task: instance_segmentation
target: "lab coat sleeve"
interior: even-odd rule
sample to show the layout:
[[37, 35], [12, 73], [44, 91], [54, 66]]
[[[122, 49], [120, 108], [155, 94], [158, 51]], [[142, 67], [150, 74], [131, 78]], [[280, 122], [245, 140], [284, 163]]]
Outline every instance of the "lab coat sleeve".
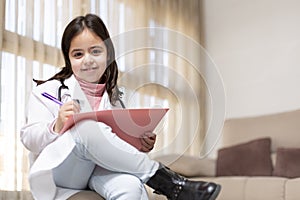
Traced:
[[59, 134], [54, 134], [51, 130], [54, 122], [55, 124], [56, 117], [59, 107], [59, 106], [52, 102], [47, 102], [47, 99], [44, 100], [38, 91], [32, 93], [29, 99], [27, 111], [27, 122], [25, 126], [21, 129], [20, 134], [21, 141], [28, 150], [35, 154], [39, 154], [46, 146], [56, 140], [59, 136]]

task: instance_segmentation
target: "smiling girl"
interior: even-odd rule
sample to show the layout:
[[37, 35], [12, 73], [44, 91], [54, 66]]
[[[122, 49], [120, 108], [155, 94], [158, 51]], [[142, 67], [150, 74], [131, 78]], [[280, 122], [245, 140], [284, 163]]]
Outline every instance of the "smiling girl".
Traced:
[[[59, 134], [64, 124], [70, 115], [80, 112], [95, 111], [99, 110], [121, 108], [121, 93], [117, 86], [118, 70], [113, 46], [108, 32], [102, 20], [97, 15], [89, 14], [77, 17], [68, 24], [63, 35], [61, 47], [64, 55], [65, 65], [62, 70], [46, 81], [36, 81], [38, 85], [32, 92], [29, 101], [27, 119], [27, 124], [21, 129], [21, 139], [24, 145], [30, 152], [31, 165], [29, 179], [31, 191], [35, 199], [42, 200], [65, 199], [82, 190], [94, 190], [106, 199], [131, 200], [144, 200], [148, 199], [144, 184], [148, 185], [158, 193], [165, 195], [170, 199], [187, 200], [199, 199], [206, 200], [215, 200], [220, 190], [220, 185], [199, 181], [193, 182], [177, 174], [156, 161], [150, 159], [145, 152], [149, 152], [153, 147], [156, 139], [154, 134], [145, 133], [145, 137], [141, 138], [143, 146], [141, 152], [117, 137], [106, 124], [89, 120], [81, 121], [63, 134]], [[41, 93], [46, 91], [64, 102], [62, 106], [55, 104], [42, 96]], [[80, 104], [72, 99], [81, 99]]]

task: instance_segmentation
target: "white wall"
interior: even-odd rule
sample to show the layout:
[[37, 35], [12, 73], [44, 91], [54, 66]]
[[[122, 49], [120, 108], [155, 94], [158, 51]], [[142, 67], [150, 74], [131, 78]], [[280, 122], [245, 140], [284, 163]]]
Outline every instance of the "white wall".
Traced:
[[226, 93], [226, 118], [231, 118], [266, 114], [273, 113], [300, 108], [300, 0], [202, 0], [202, 40], [203, 44], [218, 67], [224, 82]]

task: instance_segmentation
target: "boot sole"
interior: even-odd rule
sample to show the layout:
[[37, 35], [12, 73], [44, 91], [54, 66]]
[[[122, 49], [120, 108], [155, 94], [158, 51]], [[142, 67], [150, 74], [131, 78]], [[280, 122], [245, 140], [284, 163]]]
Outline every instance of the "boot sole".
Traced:
[[211, 197], [210, 196], [209, 200], [215, 200], [219, 194], [221, 190], [221, 186], [219, 185], [217, 185], [217, 186]]

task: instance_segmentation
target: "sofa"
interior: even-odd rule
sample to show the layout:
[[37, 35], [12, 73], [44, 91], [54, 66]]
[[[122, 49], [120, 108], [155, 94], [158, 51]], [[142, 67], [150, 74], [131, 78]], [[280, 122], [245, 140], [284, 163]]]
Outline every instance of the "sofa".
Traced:
[[[221, 138], [213, 156], [200, 159], [196, 157], [185, 155], [168, 155], [157, 157], [157, 160], [167, 165], [173, 170], [194, 180], [212, 181], [221, 184], [222, 188], [217, 200], [300, 200], [300, 110], [294, 110], [285, 112], [261, 116], [249, 117], [234, 119], [227, 119], [224, 124]], [[150, 193], [151, 199], [166, 199], [164, 197]]]
[[[234, 119], [227, 119], [224, 124], [221, 138], [214, 153], [212, 151], [213, 156], [200, 159], [194, 156], [184, 155], [165, 155], [154, 158], [168, 166], [175, 171], [194, 180], [212, 181], [221, 184], [222, 188], [217, 200], [300, 200], [300, 166], [300, 110], [285, 112], [267, 115]], [[9, 192], [1, 191], [0, 195], [0, 199], [22, 199], [31, 200], [29, 192]], [[104, 199], [92, 191], [84, 191], [70, 197], [69, 200], [102, 200]], [[154, 194], [151, 188], [147, 187], [150, 200], [165, 200], [166, 198], [160, 195]], [[7, 198], [14, 195], [17, 198]], [[262, 159], [256, 161], [258, 157]], [[246, 163], [250, 157], [250, 162]]]

